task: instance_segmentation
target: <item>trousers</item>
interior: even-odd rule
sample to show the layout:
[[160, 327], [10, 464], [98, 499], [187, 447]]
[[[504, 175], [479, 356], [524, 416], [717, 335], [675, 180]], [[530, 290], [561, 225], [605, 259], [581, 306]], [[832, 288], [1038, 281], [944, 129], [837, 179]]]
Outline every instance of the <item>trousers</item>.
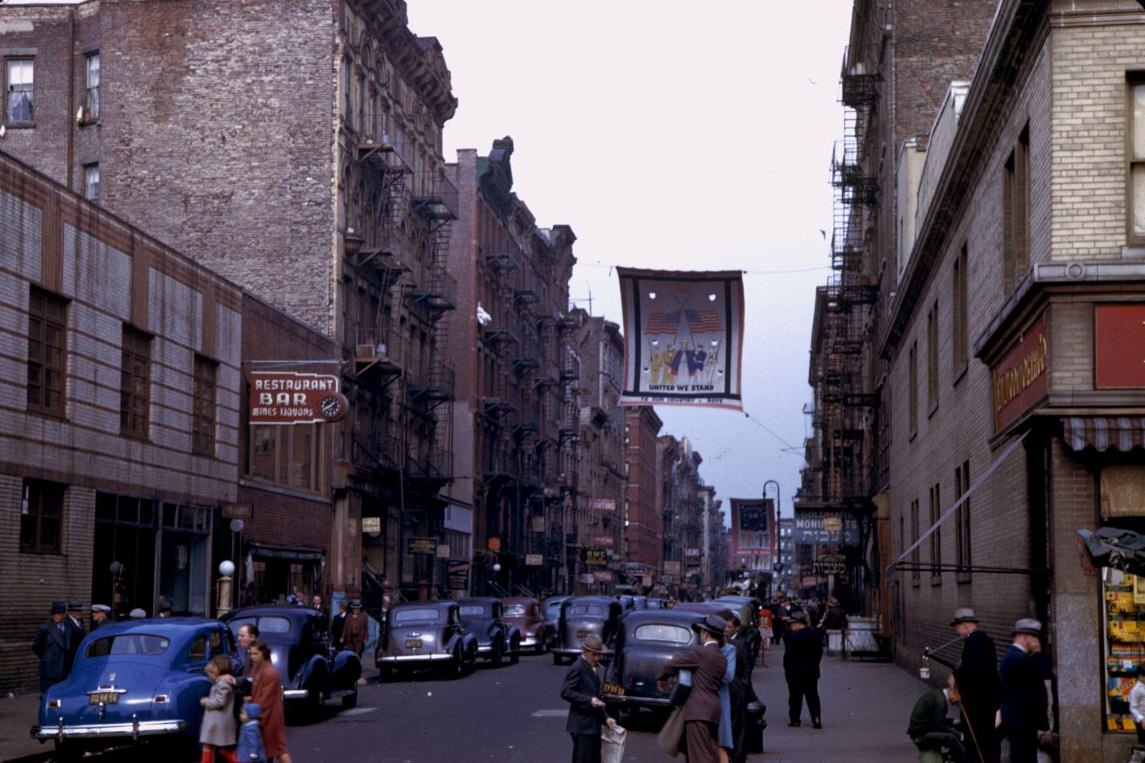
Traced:
[[685, 721], [684, 728], [685, 760], [689, 763], [718, 763], [719, 757], [719, 751], [717, 743], [718, 724], [701, 721]]
[[794, 723], [800, 720], [804, 698], [813, 722], [821, 720], [821, 706], [817, 686], [818, 678], [788, 677], [787, 682], [789, 694], [788, 700], [789, 708], [789, 720]]
[[601, 763], [601, 734], [586, 734], [570, 733], [573, 743], [572, 763]]

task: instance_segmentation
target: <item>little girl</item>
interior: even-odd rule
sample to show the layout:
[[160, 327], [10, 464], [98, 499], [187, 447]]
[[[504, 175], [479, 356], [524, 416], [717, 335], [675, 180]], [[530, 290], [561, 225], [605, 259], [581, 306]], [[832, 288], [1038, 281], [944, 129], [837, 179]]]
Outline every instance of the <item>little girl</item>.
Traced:
[[259, 726], [260, 706], [255, 703], [248, 702], [243, 705], [240, 718], [242, 723], [239, 733], [238, 750], [238, 760], [242, 763], [267, 763]]
[[234, 680], [232, 674], [232, 661], [228, 656], [218, 655], [209, 662], [204, 671], [206, 676], [212, 683], [209, 695], [199, 700], [205, 709], [200, 734], [200, 741], [203, 745], [201, 763], [212, 763], [216, 752], [229, 763], [236, 763], [234, 747], [236, 743], [237, 733], [233, 709], [234, 697]]

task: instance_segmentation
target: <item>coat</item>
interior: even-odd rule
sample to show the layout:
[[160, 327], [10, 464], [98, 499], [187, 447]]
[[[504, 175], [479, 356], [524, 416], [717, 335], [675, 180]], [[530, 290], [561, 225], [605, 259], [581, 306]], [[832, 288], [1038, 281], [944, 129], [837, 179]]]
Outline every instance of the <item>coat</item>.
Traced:
[[65, 668], [65, 677], [70, 674], [73, 665], [81, 643], [86, 634], [81, 624], [69, 615], [64, 620], [65, 627], [67, 631], [68, 647]]
[[342, 632], [342, 645], [346, 649], [361, 655], [368, 639], [368, 627], [367, 616], [364, 612], [352, 613], [346, 617], [344, 628]]
[[287, 754], [285, 720], [282, 692], [281, 678], [275, 667], [270, 662], [263, 662], [253, 673], [254, 680], [251, 692], [250, 701], [260, 706], [259, 726], [265, 751], [266, 757], [276, 757]]
[[267, 756], [262, 742], [258, 720], [254, 719], [242, 724], [238, 736], [238, 746], [236, 752], [236, 758], [243, 763], [265, 763]]
[[665, 678], [681, 669], [688, 669], [692, 671], [692, 688], [684, 705], [684, 721], [702, 721], [714, 724], [719, 724], [721, 713], [721, 706], [719, 698], [719, 688], [724, 679], [727, 668], [727, 661], [716, 642], [710, 642], [706, 645], [696, 646], [681, 654], [674, 656], [667, 664], [660, 677]]
[[785, 677], [789, 680], [817, 680], [820, 676], [820, 665], [823, 649], [821, 635], [816, 629], [807, 627], [796, 630], [790, 630], [784, 635], [785, 647], [783, 662]]
[[561, 691], [561, 698], [570, 704], [566, 725], [568, 733], [600, 735], [605, 718], [605, 711], [604, 707], [594, 708], [591, 704], [591, 698], [600, 698], [602, 693], [601, 668], [593, 669], [583, 657], [578, 657], [566, 673]]
[[996, 648], [993, 640], [984, 630], [976, 629], [965, 639], [960, 665], [953, 671], [960, 693], [965, 699], [965, 707], [968, 713], [988, 716], [993, 724], [993, 715], [998, 706], [999, 679]]
[[348, 614], [347, 612], [341, 611], [332, 617], [330, 627], [332, 643], [336, 646], [340, 646]]
[[1000, 711], [1003, 731], [1012, 730], [1043, 730], [1048, 728], [1048, 702], [1044, 681], [1051, 676], [1049, 656], [1044, 652], [1030, 654], [1012, 644], [1002, 657], [999, 671], [1000, 677]]
[[941, 690], [933, 689], [926, 692], [918, 699], [913, 707], [907, 733], [912, 740], [916, 740], [928, 733], [950, 731], [950, 725], [947, 720], [948, 704], [945, 693]]
[[222, 747], [228, 747], [236, 744], [237, 738], [234, 710], [235, 697], [232, 683], [224, 677], [220, 677], [213, 684], [207, 697], [199, 739], [200, 743]]
[[39, 626], [33, 640], [32, 651], [40, 658], [39, 667], [39, 674], [41, 690], [45, 690], [52, 685], [64, 679], [67, 671], [68, 642], [67, 629], [62, 630], [54, 623], [47, 623]]

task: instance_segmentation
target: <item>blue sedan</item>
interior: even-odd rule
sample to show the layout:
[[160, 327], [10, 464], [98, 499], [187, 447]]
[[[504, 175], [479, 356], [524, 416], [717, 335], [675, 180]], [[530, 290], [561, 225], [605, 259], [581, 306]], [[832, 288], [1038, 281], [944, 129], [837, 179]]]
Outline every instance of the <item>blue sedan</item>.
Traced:
[[51, 687], [42, 697], [38, 724], [32, 728], [32, 736], [43, 742], [54, 740], [58, 759], [78, 758], [86, 749], [100, 749], [123, 743], [134, 743], [147, 738], [165, 738], [190, 746], [197, 742], [202, 714], [200, 699], [208, 694], [211, 683], [202, 670], [215, 655], [234, 656], [235, 648], [229, 629], [218, 621], [190, 617], [138, 620], [109, 624], [88, 635], [81, 644], [69, 678]]

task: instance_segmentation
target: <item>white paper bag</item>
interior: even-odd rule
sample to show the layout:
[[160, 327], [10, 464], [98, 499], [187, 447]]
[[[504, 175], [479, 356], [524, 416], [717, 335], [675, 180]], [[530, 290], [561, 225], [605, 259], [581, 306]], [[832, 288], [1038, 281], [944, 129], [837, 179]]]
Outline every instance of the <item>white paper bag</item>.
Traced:
[[621, 763], [627, 736], [627, 730], [617, 724], [612, 730], [606, 726], [602, 729], [602, 763]]

